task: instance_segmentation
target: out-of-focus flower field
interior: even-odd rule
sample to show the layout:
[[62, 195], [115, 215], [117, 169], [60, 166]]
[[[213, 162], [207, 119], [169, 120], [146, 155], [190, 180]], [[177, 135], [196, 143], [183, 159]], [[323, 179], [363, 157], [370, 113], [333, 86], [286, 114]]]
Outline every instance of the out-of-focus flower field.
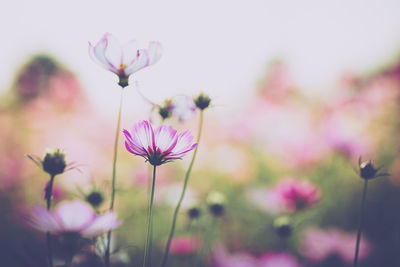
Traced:
[[[246, 88], [254, 96], [239, 106], [229, 107], [230, 115], [220, 111], [227, 108], [211, 96], [211, 106], [205, 111], [202, 138], [170, 248], [169, 266], [258, 267], [283, 267], [352, 266], [354, 255], [364, 181], [360, 178], [359, 159], [372, 160], [374, 165], [390, 175], [369, 180], [359, 256], [361, 266], [400, 266], [400, 165], [399, 148], [400, 60], [365, 73], [347, 73], [339, 77], [333, 93], [325, 98], [305, 95], [293, 79], [290, 65], [282, 61], [274, 61], [268, 65], [255, 88]], [[44, 206], [48, 176], [29, 159], [26, 154], [43, 157], [45, 148], [62, 148], [76, 168], [56, 176], [53, 189], [53, 206], [68, 200], [80, 199], [93, 205], [94, 213], [105, 213], [110, 205], [112, 159], [115, 122], [98, 115], [73, 70], [52, 56], [41, 54], [28, 59], [16, 70], [9, 89], [2, 94], [0, 100], [0, 265], [8, 267], [47, 266], [46, 234], [32, 227], [32, 210], [34, 206]], [[143, 259], [148, 196], [152, 170], [142, 157], [133, 157], [120, 141], [118, 151], [115, 213], [122, 224], [114, 230], [111, 242], [111, 266], [141, 266]], [[190, 161], [188, 157], [158, 167], [154, 200], [151, 263], [158, 267], [168, 237], [174, 208], [178, 201], [185, 173]], [[180, 130], [190, 129], [196, 135], [199, 116], [189, 95], [181, 100], [174, 115], [162, 122]], [[72, 266], [102, 266], [105, 238], [98, 238], [93, 245], [78, 249], [72, 260]], [[150, 119], [155, 126], [162, 123], [157, 107], [148, 102], [147, 117], [141, 118], [131, 114], [123, 114], [123, 124], [128, 130], [138, 119]], [[53, 241], [54, 265], [63, 266], [66, 237]], [[93, 228], [80, 230], [82, 234], [96, 232]], [[124, 90], [137, 90], [132, 84]], [[38, 221], [46, 211], [39, 210]]]

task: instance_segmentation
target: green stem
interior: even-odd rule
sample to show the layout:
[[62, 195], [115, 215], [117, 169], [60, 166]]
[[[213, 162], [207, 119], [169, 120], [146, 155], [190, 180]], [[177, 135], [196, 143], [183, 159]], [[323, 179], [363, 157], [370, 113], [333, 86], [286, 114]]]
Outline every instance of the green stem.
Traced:
[[[50, 210], [51, 206], [51, 202], [53, 186], [55, 176], [51, 174], [49, 183], [45, 190], [46, 198], [47, 210], [51, 211]], [[48, 254], [48, 262], [50, 267], [53, 267], [52, 245], [51, 242], [51, 236], [50, 232], [47, 232], [46, 235], [47, 246]]]
[[367, 187], [368, 183], [368, 179], [365, 179], [364, 182], [364, 186], [362, 199], [361, 210], [359, 226], [357, 236], [356, 247], [355, 251], [355, 255], [353, 265], [353, 267], [357, 267], [358, 262], [359, 248], [361, 236], [361, 233], [363, 224], [363, 220], [365, 211], [366, 203]]
[[[114, 206], [115, 197], [116, 177], [116, 166], [117, 160], [118, 144], [120, 132], [120, 126], [122, 109], [123, 97], [123, 88], [121, 91], [119, 108], [118, 115], [116, 131], [115, 137], [114, 148], [113, 164], [112, 171], [112, 182], [111, 201], [109, 210], [113, 212]], [[111, 236], [112, 230], [110, 229], [107, 234], [107, 242], [105, 254], [105, 263], [106, 267], [110, 267], [110, 252]]]
[[203, 123], [203, 110], [201, 110], [200, 113], [199, 125], [198, 134], [196, 142], [198, 143], [195, 149], [190, 163], [187, 171], [185, 175], [183, 187], [179, 200], [174, 212], [172, 224], [168, 239], [163, 257], [161, 265], [163, 267], [165, 267], [167, 263], [169, 252], [171, 241], [173, 237], [176, 225], [177, 217], [180, 208], [185, 195], [185, 193], [190, 175], [193, 166], [197, 153], [201, 136], [202, 129]]
[[156, 171], [156, 167], [154, 164], [153, 169], [153, 175], [151, 193], [149, 207], [149, 212], [147, 222], [147, 234], [145, 247], [144, 254], [143, 267], [147, 267], [147, 261], [148, 255], [152, 254], [151, 253], [151, 236], [152, 230], [151, 232], [152, 226], [152, 216], [153, 204], [155, 187]]

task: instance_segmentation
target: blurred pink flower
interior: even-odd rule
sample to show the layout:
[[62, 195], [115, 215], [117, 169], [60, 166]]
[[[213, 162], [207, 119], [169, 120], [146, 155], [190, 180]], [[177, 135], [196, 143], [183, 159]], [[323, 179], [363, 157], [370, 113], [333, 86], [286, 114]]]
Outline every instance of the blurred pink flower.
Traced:
[[112, 34], [106, 33], [100, 41], [94, 46], [89, 41], [89, 53], [94, 61], [101, 65], [106, 69], [116, 74], [120, 79], [120, 84], [123, 88], [128, 85], [128, 79], [130, 75], [141, 69], [156, 63], [161, 58], [161, 44], [158, 42], [150, 42], [147, 49], [139, 49], [137, 43], [134, 39], [123, 46], [122, 47]]
[[269, 252], [259, 257], [256, 257], [246, 252], [242, 252], [233, 254], [229, 253], [223, 245], [220, 244], [216, 246], [214, 251], [213, 258], [214, 267], [301, 267], [296, 258], [288, 253]]
[[32, 211], [32, 216], [29, 222], [35, 228], [40, 231], [59, 234], [69, 232], [74, 232], [82, 235], [83, 236], [94, 236], [119, 226], [122, 223], [116, 219], [116, 215], [114, 212], [110, 212], [100, 215], [96, 215], [90, 205], [80, 200], [73, 201], [65, 201], [59, 204], [54, 212], [51, 212], [40, 206], [35, 207]]
[[213, 252], [213, 265], [211, 266], [218, 267], [257, 267], [258, 262], [256, 258], [252, 255], [250, 253], [244, 252], [237, 253], [233, 254], [229, 253], [225, 247], [221, 244], [218, 244], [215, 248]]
[[[302, 241], [301, 250], [301, 254], [312, 261], [320, 262], [331, 256], [338, 256], [347, 263], [353, 262], [356, 239], [356, 233], [347, 233], [335, 228], [330, 228], [325, 230], [313, 228], [309, 228], [305, 233]], [[360, 244], [359, 259], [365, 259], [372, 249], [371, 244], [363, 237]]]
[[276, 103], [263, 99], [259, 99], [250, 104], [247, 110], [236, 116], [231, 125], [226, 132], [228, 138], [232, 136], [237, 140], [247, 143], [253, 143], [267, 152], [267, 154], [275, 159], [277, 164], [295, 168], [308, 166], [323, 159], [327, 151], [325, 141], [321, 136], [318, 121], [315, 115], [315, 111], [311, 110], [309, 106], [304, 103], [290, 99]]
[[367, 154], [370, 149], [371, 143], [365, 134], [368, 120], [360, 114], [366, 114], [359, 111], [356, 106], [350, 103], [339, 103], [330, 110], [324, 113], [321, 120], [322, 124], [322, 133], [321, 135], [329, 148], [348, 157], [356, 157]]
[[285, 207], [282, 199], [279, 195], [274, 188], [253, 188], [249, 190], [248, 190], [246, 194], [247, 199], [256, 206], [262, 210], [270, 213], [275, 214], [279, 213], [285, 210]]
[[257, 267], [299, 267], [302, 265], [300, 265], [295, 257], [288, 253], [280, 252], [269, 252], [271, 253], [267, 253], [260, 258], [260, 263]]
[[170, 247], [170, 252], [171, 254], [180, 255], [190, 254], [200, 249], [201, 247], [201, 240], [196, 237], [184, 236], [180, 236], [182, 237], [174, 237], [171, 242]]
[[191, 118], [196, 110], [196, 107], [192, 97], [186, 96], [178, 96], [174, 98], [173, 97], [170, 107], [172, 115], [177, 117], [178, 118], [180, 122], [182, 122]]
[[193, 137], [188, 130], [178, 134], [177, 131], [170, 126], [161, 125], [154, 131], [151, 125], [148, 121], [143, 120], [134, 125], [132, 131], [132, 136], [128, 131], [124, 129], [123, 132], [125, 136], [125, 145], [127, 150], [131, 153], [145, 158], [152, 165], [156, 166], [178, 159], [180, 159], [186, 154], [197, 146], [197, 142], [193, 144]]
[[301, 180], [288, 177], [281, 181], [276, 185], [275, 190], [278, 195], [281, 199], [286, 208], [292, 211], [297, 211], [305, 209], [313, 205], [319, 201], [320, 197], [320, 193], [318, 188], [312, 184], [307, 180], [303, 179]]
[[277, 103], [285, 100], [295, 88], [295, 85], [291, 74], [289, 68], [285, 62], [277, 60], [279, 61], [272, 62], [269, 67], [268, 71], [259, 88], [263, 98], [267, 99], [272, 102]]

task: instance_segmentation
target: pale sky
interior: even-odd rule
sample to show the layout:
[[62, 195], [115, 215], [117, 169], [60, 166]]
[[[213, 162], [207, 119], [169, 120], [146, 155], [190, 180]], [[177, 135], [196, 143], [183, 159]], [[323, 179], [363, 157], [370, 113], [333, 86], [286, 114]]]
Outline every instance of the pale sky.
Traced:
[[[97, 42], [106, 31], [112, 33], [123, 43], [132, 39], [144, 41], [159, 40], [163, 46], [163, 57], [158, 63], [137, 73], [134, 78], [140, 82], [142, 92], [156, 102], [175, 94], [194, 94], [200, 90], [204, 90], [217, 97], [220, 103], [226, 105], [239, 102], [253, 91], [269, 61], [278, 58], [285, 59], [291, 69], [296, 81], [305, 91], [321, 93], [329, 89], [344, 71], [363, 72], [368, 71], [392, 59], [400, 49], [400, 2], [396, 0], [337, 0], [323, 1], [319, 0], [233, 1], [202, 0], [196, 1], [183, 0], [163, 1], [128, 1], [36, 0], [15, 0], [3, 4], [0, 10], [0, 21], [2, 36], [0, 55], [0, 90], [9, 88], [15, 70], [30, 55], [40, 52], [47, 52], [58, 58], [76, 74], [101, 112], [113, 111], [118, 103], [118, 88], [115, 75], [106, 71], [91, 61], [88, 55], [88, 41]], [[131, 105], [138, 104], [138, 96], [135, 90], [129, 90], [126, 97]]]

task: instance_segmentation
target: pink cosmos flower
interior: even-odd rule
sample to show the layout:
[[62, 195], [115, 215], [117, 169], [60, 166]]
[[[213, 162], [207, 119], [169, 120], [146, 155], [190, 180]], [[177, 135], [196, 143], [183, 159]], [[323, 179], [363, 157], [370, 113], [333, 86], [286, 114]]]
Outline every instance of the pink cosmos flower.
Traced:
[[170, 248], [170, 252], [171, 254], [180, 255], [185, 255], [190, 254], [200, 249], [202, 244], [200, 239], [193, 237], [193, 238], [189, 236], [182, 236], [180, 237], [174, 237], [171, 242]]
[[259, 257], [254, 256], [247, 252], [229, 253], [223, 245], [220, 244], [216, 246], [213, 255], [213, 259], [214, 267], [301, 267], [300, 263], [299, 263], [295, 257], [288, 253], [280, 252], [269, 252]]
[[[310, 228], [305, 233], [302, 241], [301, 250], [301, 254], [312, 261], [320, 262], [331, 256], [339, 256], [344, 261], [348, 263], [352, 263], [354, 256], [356, 233], [347, 233], [335, 228], [324, 229]], [[361, 238], [359, 256], [360, 259], [364, 259], [368, 256], [372, 249], [372, 245], [364, 237]]]
[[51, 212], [40, 206], [35, 207], [32, 211], [32, 216], [30, 219], [30, 224], [39, 231], [48, 232], [58, 234], [71, 232], [79, 234], [83, 236], [94, 236], [102, 233], [119, 226], [122, 221], [117, 221], [115, 212], [108, 212], [101, 215], [96, 215], [90, 205], [80, 200], [76, 200], [74, 201], [65, 201], [59, 204], [54, 212]]
[[136, 41], [132, 40], [123, 46], [121, 46], [114, 36], [107, 32], [100, 41], [94, 46], [89, 41], [89, 53], [93, 60], [101, 65], [106, 69], [116, 74], [120, 78], [119, 85], [123, 87], [128, 85], [129, 76], [141, 69], [156, 63], [161, 58], [161, 44], [158, 42], [149, 42], [147, 49], [139, 49]]
[[152, 165], [156, 166], [181, 158], [196, 147], [197, 143], [193, 143], [193, 137], [188, 130], [178, 134], [177, 131], [170, 126], [161, 125], [155, 131], [148, 121], [143, 120], [137, 123], [133, 126], [132, 133], [124, 129], [123, 132], [125, 136], [125, 145], [127, 150], [131, 153], [145, 158]]
[[276, 191], [282, 202], [287, 209], [294, 211], [299, 211], [311, 206], [319, 201], [320, 197], [318, 188], [305, 179], [301, 180], [289, 178], [286, 178], [279, 183], [276, 187]]

